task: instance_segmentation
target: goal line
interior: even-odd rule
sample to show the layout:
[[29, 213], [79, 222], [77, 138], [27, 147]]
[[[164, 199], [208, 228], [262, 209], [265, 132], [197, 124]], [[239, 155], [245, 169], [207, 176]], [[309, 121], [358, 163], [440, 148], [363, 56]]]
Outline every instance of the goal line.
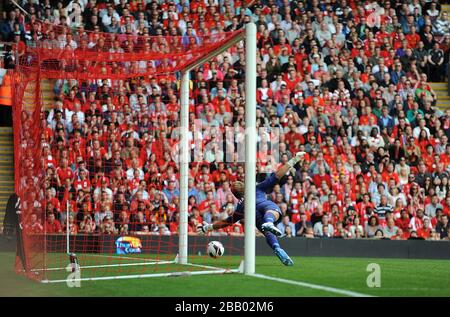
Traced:
[[[175, 277], [188, 276], [199, 275], [222, 274], [239, 273], [243, 273], [243, 262], [241, 262], [241, 265], [236, 269], [223, 268], [199, 264], [187, 263], [182, 264], [182, 266], [201, 268], [206, 270], [191, 271], [187, 270], [178, 272], [156, 273], [137, 274], [108, 276], [98, 277], [75, 278], [61, 279], [52, 280], [46, 279], [40, 282], [45, 284], [71, 282], [94, 281], [109, 280], [128, 279], [141, 278], [164, 277]], [[138, 265], [144, 265], [167, 264], [178, 264], [178, 255], [175, 260], [171, 261], [151, 262], [135, 264]], [[82, 269], [90, 268], [88, 267], [80, 267], [80, 271]]]
[[[169, 261], [161, 260], [141, 259], [135, 258], [137, 259], [145, 262], [127, 263], [103, 264], [104, 265], [89, 265], [83, 266], [79, 265], [80, 269], [85, 269], [104, 268], [117, 267], [136, 266], [151, 265], [155, 265], [172, 264], [176, 263], [175, 260]], [[48, 271], [53, 271], [64, 270], [67, 268], [65, 267], [48, 267], [50, 268], [42, 269], [35, 269], [31, 270], [32, 272], [45, 270]], [[133, 258], [129, 258], [127, 259], [131, 259]]]

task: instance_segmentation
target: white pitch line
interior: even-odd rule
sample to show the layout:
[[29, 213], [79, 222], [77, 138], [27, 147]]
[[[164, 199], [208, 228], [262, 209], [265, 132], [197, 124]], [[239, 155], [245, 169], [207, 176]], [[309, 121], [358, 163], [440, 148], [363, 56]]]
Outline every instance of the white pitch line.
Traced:
[[[237, 273], [237, 270], [214, 270], [212, 271], [189, 271], [166, 273], [156, 273], [133, 275], [117, 276], [95, 277], [90, 278], [70, 279], [69, 282], [88, 281], [110, 280], [121, 279], [144, 278], [159, 277], [170, 277], [183, 276], [200, 275], [221, 274], [233, 272], [233, 273]], [[41, 283], [61, 283], [69, 281], [65, 279], [63, 280], [42, 280]]]
[[[102, 268], [115, 267], [135, 266], [154, 265], [171, 264], [176, 263], [173, 261], [162, 261], [158, 262], [148, 262], [128, 263], [123, 263], [113, 264], [101, 265], [81, 266], [80, 265], [80, 269]], [[67, 268], [49, 268], [45, 269], [36, 269], [31, 271], [41, 271], [45, 270], [50, 271], [64, 270]]]
[[345, 295], [353, 297], [373, 297], [373, 295], [370, 295], [351, 291], [320, 285], [303, 282], [273, 277], [255, 273], [250, 275], [251, 276], [259, 278], [264, 279], [270, 280], [283, 283], [294, 285], [306, 287], [334, 293]]
[[153, 265], [172, 264], [176, 262], [172, 261], [161, 261], [159, 262], [148, 262], [128, 263], [111, 264], [103, 265], [98, 265], [84, 266], [80, 266], [81, 269], [94, 268], [101, 268], [114, 267], [133, 266]]
[[230, 272], [234, 271], [231, 269], [226, 269], [218, 267], [211, 266], [199, 264], [187, 263], [185, 265], [191, 266], [204, 268], [216, 270], [229, 270]]
[[[119, 263], [104, 265], [79, 266], [84, 269], [95, 268], [103, 268], [112, 267], [131, 266], [150, 265], [167, 264], [171, 264], [176, 262], [174, 261], [162, 260], [158, 259], [154, 259], [134, 257], [118, 256], [119, 257], [97, 254], [93, 254], [92, 257], [103, 257], [113, 259], [126, 259], [144, 261], [148, 262], [128, 263]], [[30, 271], [52, 271], [65, 270], [67, 267], [53, 267], [46, 268], [34, 269]]]

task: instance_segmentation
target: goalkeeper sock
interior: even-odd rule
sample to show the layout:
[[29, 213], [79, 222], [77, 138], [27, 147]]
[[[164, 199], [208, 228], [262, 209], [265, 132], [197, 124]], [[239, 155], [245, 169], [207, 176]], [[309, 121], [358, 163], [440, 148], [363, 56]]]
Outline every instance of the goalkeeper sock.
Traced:
[[276, 221], [275, 216], [274, 214], [270, 212], [266, 212], [264, 215], [263, 220], [264, 218], [264, 222], [269, 222], [274, 223]]
[[275, 235], [270, 232], [267, 232], [265, 233], [266, 241], [270, 247], [274, 250], [280, 247], [280, 246]]

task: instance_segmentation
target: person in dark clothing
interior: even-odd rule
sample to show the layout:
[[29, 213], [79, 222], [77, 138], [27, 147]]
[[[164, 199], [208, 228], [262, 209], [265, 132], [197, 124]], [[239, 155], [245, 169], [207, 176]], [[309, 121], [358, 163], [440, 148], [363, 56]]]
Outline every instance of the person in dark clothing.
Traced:
[[399, 163], [401, 158], [404, 158], [405, 156], [405, 152], [403, 148], [399, 139], [397, 139], [393, 142], [395, 143], [389, 147], [389, 155], [390, 159], [394, 161], [395, 163]]
[[16, 264], [20, 263], [24, 271], [28, 272], [28, 268], [23, 240], [22, 233], [21, 207], [20, 198], [17, 194], [14, 193], [9, 197], [6, 208], [4, 222], [4, 232], [5, 236], [11, 239], [15, 233], [17, 242], [16, 253]]
[[18, 198], [18, 197], [14, 192], [9, 198], [6, 206], [5, 215], [3, 223], [4, 232], [5, 236], [11, 237], [14, 234], [19, 221], [16, 212], [16, 205]]
[[442, 81], [442, 76], [444, 73], [444, 53], [442, 49], [440, 49], [439, 44], [437, 41], [436, 43], [434, 43], [433, 47], [434, 48], [429, 51], [428, 60], [428, 71], [429, 77], [431, 82], [437, 82]]
[[350, 91], [353, 89], [347, 79], [343, 77], [343, 73], [341, 70], [337, 70], [334, 78], [330, 80], [327, 86], [329, 89], [332, 92], [338, 89], [338, 83], [343, 80], [345, 89], [349, 90]]
[[448, 232], [450, 228], [450, 224], [448, 220], [448, 216], [446, 214], [442, 214], [444, 215], [441, 215], [441, 220], [437, 223], [436, 228], [436, 233], [440, 234], [440, 239], [443, 239], [448, 237]]

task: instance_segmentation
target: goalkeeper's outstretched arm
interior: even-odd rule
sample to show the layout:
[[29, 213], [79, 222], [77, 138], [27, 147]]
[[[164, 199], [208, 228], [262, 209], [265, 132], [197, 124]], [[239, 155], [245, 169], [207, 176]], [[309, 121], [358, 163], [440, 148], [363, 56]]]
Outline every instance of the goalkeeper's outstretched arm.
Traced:
[[280, 179], [290, 171], [298, 162], [302, 161], [304, 156], [305, 152], [297, 152], [294, 157], [293, 157], [285, 164], [278, 168], [278, 169], [275, 174], [276, 178], [279, 179]]

